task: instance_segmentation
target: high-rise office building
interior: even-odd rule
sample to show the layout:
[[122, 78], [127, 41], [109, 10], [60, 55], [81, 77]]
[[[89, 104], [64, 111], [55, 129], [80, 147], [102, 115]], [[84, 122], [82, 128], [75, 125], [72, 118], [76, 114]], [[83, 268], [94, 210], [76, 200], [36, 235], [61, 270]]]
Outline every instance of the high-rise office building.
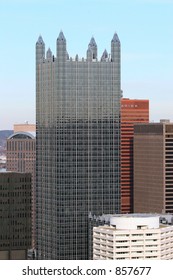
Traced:
[[79, 59], [77, 54], [74, 60], [68, 56], [64, 34], [60, 31], [56, 46], [56, 57], [49, 48], [45, 55], [45, 46], [41, 35], [36, 44], [36, 160], [36, 202], [37, 206], [36, 233], [36, 246], [38, 259], [88, 259], [88, 219], [89, 213], [98, 215], [104, 213], [112, 213], [119, 212], [120, 208], [119, 183], [119, 123], [121, 90], [120, 85], [120, 42], [116, 33], [111, 42], [111, 55], [105, 50], [100, 60], [97, 56], [97, 45], [93, 37], [89, 43], [86, 58]]
[[173, 124], [168, 122], [164, 122], [160, 123], [155, 123], [135, 125], [134, 132], [134, 212], [148, 212], [173, 213]]
[[133, 146], [134, 128], [134, 124], [139, 123], [149, 123], [149, 100], [140, 100], [134, 99], [122, 98], [121, 101], [121, 154], [120, 152], [121, 158], [121, 213], [133, 213]]
[[27, 255], [28, 249], [31, 249], [32, 234], [31, 211], [31, 202], [32, 198], [31, 191], [31, 173], [7, 172], [0, 172], [0, 236], [0, 260], [11, 260], [9, 259], [17, 260], [15, 259], [22, 260], [27, 259]]

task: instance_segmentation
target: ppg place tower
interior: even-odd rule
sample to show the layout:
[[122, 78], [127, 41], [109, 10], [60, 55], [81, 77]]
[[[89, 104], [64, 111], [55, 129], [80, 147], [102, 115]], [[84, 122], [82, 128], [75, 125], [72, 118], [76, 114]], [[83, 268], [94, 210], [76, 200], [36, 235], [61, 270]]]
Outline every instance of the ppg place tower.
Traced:
[[121, 88], [120, 81], [120, 42], [116, 32], [111, 42], [111, 55], [105, 50], [99, 61], [97, 55], [97, 45], [93, 37], [88, 46], [86, 57], [81, 59], [76, 55], [75, 59], [69, 58], [66, 47], [66, 41], [63, 32], [59, 33], [56, 44], [56, 57], [49, 48], [45, 55], [45, 45], [41, 35], [36, 44], [36, 247], [38, 259], [75, 259], [79, 260], [88, 259], [88, 221], [90, 216], [115, 213], [119, 213], [120, 207], [119, 177], [119, 128]]

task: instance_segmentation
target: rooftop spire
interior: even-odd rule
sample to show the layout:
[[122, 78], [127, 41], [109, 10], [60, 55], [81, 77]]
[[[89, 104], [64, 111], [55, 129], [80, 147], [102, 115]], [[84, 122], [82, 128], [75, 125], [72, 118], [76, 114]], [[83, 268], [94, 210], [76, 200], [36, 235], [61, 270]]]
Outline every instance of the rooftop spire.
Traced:
[[37, 44], [44, 44], [44, 42], [41, 35], [40, 35], [36, 43]]
[[118, 43], [116, 42], [120, 43], [119, 37], [118, 36], [116, 32], [115, 33], [113, 37], [112, 42]]
[[101, 60], [102, 61], [106, 61], [107, 58], [108, 60], [108, 53], [106, 49], [105, 49], [102, 55]]
[[[97, 45], [95, 41], [94, 37], [92, 37], [88, 46], [88, 52], [90, 50], [92, 53], [92, 59], [97, 59]], [[88, 59], [90, 57], [89, 52], [88, 53], [87, 57], [89, 55]]]
[[62, 41], [66, 41], [65, 37], [62, 31], [60, 31], [59, 35], [57, 39], [57, 40]]
[[97, 47], [97, 45], [95, 41], [94, 37], [92, 37], [88, 46], [89, 47], [93, 48], [91, 47]]
[[62, 31], [60, 31], [59, 35], [56, 42], [56, 55], [59, 60], [66, 61], [67, 59], [66, 41], [65, 37]]
[[121, 46], [119, 38], [116, 32], [115, 31], [113, 38], [111, 42], [111, 60], [112, 62], [116, 62], [120, 64], [120, 59], [121, 49], [120, 51]]
[[43, 40], [41, 35], [40, 35], [36, 43], [36, 64], [38, 63], [45, 58], [45, 44]]
[[46, 56], [48, 58], [52, 58], [52, 53], [50, 47], [47, 51]]

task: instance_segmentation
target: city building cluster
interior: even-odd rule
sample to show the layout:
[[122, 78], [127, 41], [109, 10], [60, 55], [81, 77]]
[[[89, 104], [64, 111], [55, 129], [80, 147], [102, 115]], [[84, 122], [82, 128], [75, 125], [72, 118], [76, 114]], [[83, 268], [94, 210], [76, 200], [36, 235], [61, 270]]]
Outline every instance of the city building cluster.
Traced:
[[98, 48], [94, 38], [91, 38], [86, 51], [86, 58], [72, 58], [68, 55], [66, 38], [61, 30], [56, 42], [56, 55], [49, 49], [45, 51], [45, 43], [40, 35], [36, 44], [36, 125], [27, 123], [14, 125], [14, 130], [6, 137], [5, 148], [1, 156], [5, 156], [0, 175], [0, 253], [0, 259], [79, 260], [150, 259], [173, 259], [173, 124], [168, 120], [162, 120], [158, 123], [149, 123], [149, 100], [130, 99], [122, 97], [121, 82], [121, 44], [118, 36], [115, 32], [110, 43], [110, 52], [104, 50], [100, 60], [98, 56]]

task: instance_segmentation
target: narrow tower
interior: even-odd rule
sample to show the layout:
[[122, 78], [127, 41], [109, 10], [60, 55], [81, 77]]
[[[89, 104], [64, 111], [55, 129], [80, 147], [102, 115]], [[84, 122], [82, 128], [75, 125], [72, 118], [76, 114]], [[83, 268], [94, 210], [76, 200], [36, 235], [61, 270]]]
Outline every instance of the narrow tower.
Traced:
[[67, 57], [66, 44], [66, 40], [64, 35], [62, 31], [59, 34], [58, 38], [57, 39], [57, 44], [56, 48], [57, 46], [56, 50], [57, 58], [59, 60], [63, 60], [65, 61]]
[[111, 58], [112, 62], [116, 62], [119, 63], [120, 66], [120, 41], [118, 37], [117, 33], [115, 33], [111, 42]]
[[45, 44], [41, 36], [39, 36], [38, 41], [36, 43], [36, 64], [40, 63], [40, 60], [45, 58]]
[[95, 41], [94, 37], [92, 37], [88, 46], [88, 51], [87, 52], [88, 58], [90, 61], [92, 56], [92, 59], [97, 59], [97, 45]]

